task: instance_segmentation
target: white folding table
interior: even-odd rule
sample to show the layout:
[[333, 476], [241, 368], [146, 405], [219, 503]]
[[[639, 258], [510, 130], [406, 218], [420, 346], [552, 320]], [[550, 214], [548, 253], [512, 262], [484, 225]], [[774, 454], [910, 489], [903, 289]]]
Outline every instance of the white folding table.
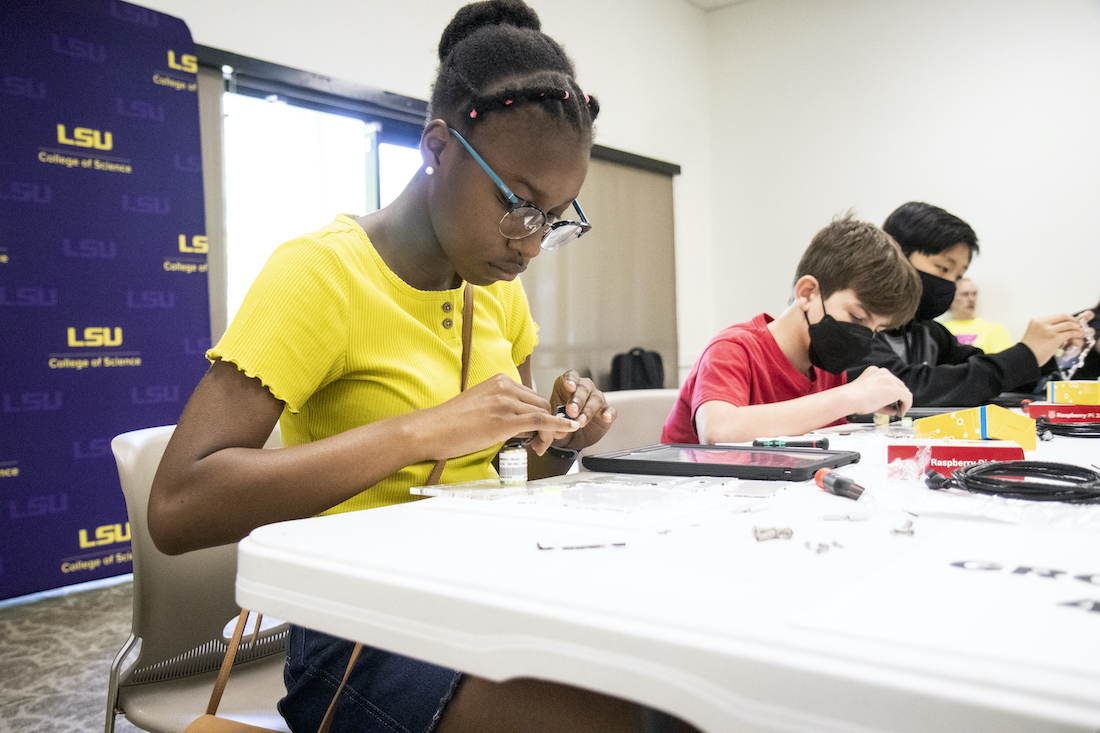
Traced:
[[[1015, 508], [1022, 503], [972, 496], [935, 496], [887, 478], [884, 445], [867, 436], [852, 436], [833, 445], [861, 450], [865, 461], [841, 470], [870, 487], [859, 502], [824, 493], [811, 483], [790, 484], [768, 497], [740, 496], [736, 485], [660, 497], [631, 506], [611, 495], [568, 489], [572, 502], [556, 499], [553, 491], [492, 501], [436, 498], [386, 508], [262, 526], [240, 543], [237, 594], [240, 605], [323, 631], [499, 681], [522, 676], [553, 680], [632, 700], [687, 720], [704, 731], [1098, 731], [1100, 722], [1100, 506]], [[1100, 441], [1060, 437], [1028, 457], [1100, 464]], [[791, 538], [757, 541], [754, 528], [791, 529]]]

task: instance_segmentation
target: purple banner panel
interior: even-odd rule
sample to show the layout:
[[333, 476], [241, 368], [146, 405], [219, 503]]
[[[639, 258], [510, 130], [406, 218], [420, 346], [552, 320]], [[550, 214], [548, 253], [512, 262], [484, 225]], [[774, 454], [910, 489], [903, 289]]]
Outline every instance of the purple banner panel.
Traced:
[[109, 442], [117, 433], [176, 422], [190, 393], [205, 371], [210, 329], [197, 88], [197, 63], [189, 30], [181, 20], [118, 0], [5, 0], [0, 5], [0, 231], [0, 599], [131, 572], [130, 529]]

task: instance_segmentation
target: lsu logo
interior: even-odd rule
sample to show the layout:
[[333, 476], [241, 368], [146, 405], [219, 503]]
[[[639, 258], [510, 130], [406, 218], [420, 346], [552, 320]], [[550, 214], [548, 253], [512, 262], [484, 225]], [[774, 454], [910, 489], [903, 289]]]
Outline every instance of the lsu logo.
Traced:
[[183, 349], [185, 354], [190, 355], [205, 355], [212, 345], [210, 337], [200, 337], [198, 338], [185, 338], [183, 341]]
[[175, 304], [175, 293], [168, 291], [157, 291], [147, 290], [137, 294], [132, 291], [127, 291], [127, 304], [130, 309], [144, 309], [159, 308], [164, 309], [173, 308]]
[[178, 153], [174, 155], [174, 166], [176, 170], [183, 172], [201, 172], [202, 168], [201, 163], [201, 156], [192, 154], [182, 154]]
[[73, 441], [73, 457], [78, 460], [89, 458], [103, 457], [109, 455], [110, 451], [110, 439], [104, 438], [92, 439], [85, 441]]
[[115, 327], [112, 332], [111, 327], [91, 327], [83, 329], [82, 340], [77, 338], [76, 328], [70, 326], [67, 330], [68, 340], [68, 347], [96, 347], [101, 346], [114, 347], [122, 344], [123, 336], [122, 327]]
[[103, 240], [87, 238], [72, 240], [66, 237], [62, 241], [62, 247], [65, 258], [92, 258], [115, 259], [118, 249], [117, 244], [112, 240]]
[[121, 98], [116, 98], [116, 110], [119, 115], [159, 122], [163, 122], [165, 118], [164, 111], [164, 105], [154, 105], [148, 102], [137, 100], [131, 100], [128, 102]]
[[170, 50], [167, 52], [168, 66], [173, 69], [183, 71], [194, 74], [198, 69], [196, 56], [188, 54], [181, 55], [178, 62], [174, 51]]
[[67, 512], [67, 494], [59, 494], [57, 495], [47, 495], [31, 497], [22, 502], [11, 500], [9, 504], [9, 516], [13, 519], [19, 519]]
[[62, 392], [57, 391], [53, 392], [23, 392], [17, 398], [6, 392], [3, 397], [3, 409], [5, 413], [52, 411], [60, 409], [62, 402]]
[[111, 7], [111, 16], [127, 22], [143, 25], [152, 28], [157, 28], [159, 24], [159, 19], [156, 12], [127, 3], [122, 3], [112, 0]]
[[57, 139], [59, 143], [84, 148], [92, 148], [107, 151], [113, 149], [113, 138], [111, 133], [80, 127], [74, 128], [72, 138], [68, 137], [65, 125], [58, 123], [57, 128]]
[[191, 244], [189, 245], [185, 234], [178, 235], [179, 251], [182, 253], [208, 253], [208, 241], [206, 236], [196, 235], [191, 238]]
[[170, 213], [170, 201], [167, 197], [149, 196], [131, 196], [127, 194], [122, 194], [122, 209], [129, 212], [149, 214], [156, 214], [163, 215]]
[[21, 77], [16, 76], [9, 74], [4, 74], [3, 85], [0, 85], [0, 91], [15, 96], [19, 96], [36, 100], [41, 100], [46, 98], [46, 87], [44, 82], [37, 82]]
[[0, 305], [7, 306], [20, 306], [51, 307], [56, 306], [58, 301], [56, 288], [28, 287], [22, 287], [11, 289], [0, 286]]
[[52, 203], [52, 188], [47, 184], [41, 184], [16, 181], [12, 181], [5, 187], [0, 185], [0, 200], [46, 204]]
[[172, 403], [177, 402], [179, 398], [179, 388], [177, 384], [173, 386], [150, 386], [145, 388], [141, 393], [137, 387], [131, 388], [131, 397], [133, 405]]
[[63, 38], [55, 32], [52, 36], [52, 46], [54, 52], [76, 58], [84, 59], [96, 63], [103, 63], [106, 58], [106, 51], [105, 46], [84, 40], [70, 37]]
[[124, 530], [121, 524], [106, 525], [98, 527], [94, 530], [94, 539], [90, 540], [88, 536], [88, 530], [81, 529], [78, 536], [80, 549], [86, 549], [111, 544], [131, 541], [130, 523], [126, 522]]

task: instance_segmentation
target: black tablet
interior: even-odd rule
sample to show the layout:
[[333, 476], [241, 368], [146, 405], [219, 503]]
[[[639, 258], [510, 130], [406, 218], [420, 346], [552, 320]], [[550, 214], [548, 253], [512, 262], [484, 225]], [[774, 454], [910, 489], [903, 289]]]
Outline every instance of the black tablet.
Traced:
[[[971, 408], [967, 407], [957, 406], [927, 407], [913, 407], [908, 410], [904, 416], [909, 418], [916, 419], [966, 410]], [[851, 423], [873, 423], [873, 413], [847, 415], [846, 419]], [[890, 416], [890, 422], [897, 422], [900, 418], [896, 416]]]
[[754, 479], [802, 481], [812, 478], [817, 470], [824, 467], [833, 468], [860, 461], [859, 452], [814, 449], [678, 444], [648, 446], [582, 457], [582, 466], [592, 471], [657, 475], [716, 476]]

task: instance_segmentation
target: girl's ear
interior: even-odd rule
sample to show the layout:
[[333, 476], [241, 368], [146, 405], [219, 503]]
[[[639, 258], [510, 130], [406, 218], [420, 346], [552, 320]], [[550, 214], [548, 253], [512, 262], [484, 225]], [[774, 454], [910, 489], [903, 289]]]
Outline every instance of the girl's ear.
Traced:
[[820, 288], [819, 283], [816, 278], [810, 275], [804, 275], [797, 280], [794, 286], [794, 298], [800, 309], [806, 312], [809, 310], [810, 305], [815, 297], [820, 297]]
[[427, 124], [422, 133], [420, 144], [420, 150], [425, 166], [430, 166], [438, 170], [440, 166], [442, 153], [450, 141], [450, 130], [448, 124], [443, 119], [434, 119]]

